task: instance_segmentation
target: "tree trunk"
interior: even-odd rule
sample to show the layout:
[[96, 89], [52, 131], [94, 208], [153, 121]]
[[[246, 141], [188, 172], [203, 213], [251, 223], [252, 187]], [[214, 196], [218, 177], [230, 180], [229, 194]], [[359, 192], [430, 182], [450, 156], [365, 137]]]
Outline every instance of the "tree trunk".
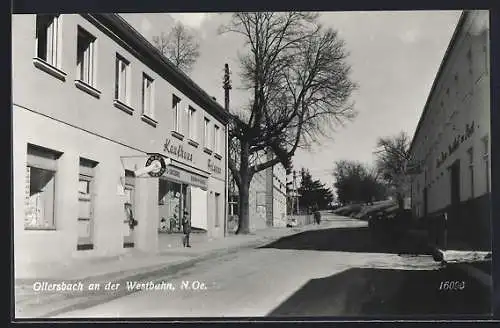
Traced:
[[239, 173], [240, 177], [239, 196], [240, 209], [238, 227], [236, 234], [247, 234], [250, 232], [249, 217], [249, 195], [250, 183], [252, 178], [249, 166], [250, 145], [246, 142], [241, 142], [241, 147], [240, 168]]
[[249, 183], [243, 180], [241, 186], [239, 189], [239, 193], [240, 207], [238, 227], [236, 233], [237, 234], [247, 234], [250, 232], [249, 221]]

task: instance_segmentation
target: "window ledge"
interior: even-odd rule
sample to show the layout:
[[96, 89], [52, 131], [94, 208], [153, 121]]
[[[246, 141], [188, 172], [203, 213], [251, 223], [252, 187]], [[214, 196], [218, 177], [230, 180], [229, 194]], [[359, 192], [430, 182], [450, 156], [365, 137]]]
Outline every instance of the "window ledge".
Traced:
[[215, 152], [214, 157], [220, 160], [222, 159], [222, 155], [218, 154], [220, 153], [216, 153]]
[[35, 231], [56, 231], [56, 228], [54, 227], [25, 227], [24, 230]]
[[93, 96], [94, 97], [99, 99], [101, 94], [101, 92], [85, 82], [81, 80], [75, 80], [75, 83], [76, 87], [85, 92]]
[[198, 148], [199, 144], [199, 143], [191, 139], [188, 139], [188, 143], [193, 146], [193, 147]]
[[154, 127], [156, 127], [158, 123], [159, 122], [154, 119], [150, 117], [146, 114], [143, 114], [141, 118], [143, 121]]
[[33, 57], [33, 62], [34, 66], [43, 71], [61, 80], [61, 81], [65, 81], [66, 80], [66, 76], [67, 74], [61, 70], [48, 63], [42, 59], [35, 57], [34, 59]]
[[208, 149], [210, 148], [204, 147], [203, 150], [204, 152], [210, 155], [213, 153], [212, 150]]
[[176, 138], [182, 141], [184, 140], [184, 135], [178, 132], [173, 130], [172, 132], [171, 130], [171, 135]]
[[121, 101], [117, 99], [114, 99], [114, 106], [128, 114], [132, 115], [134, 111], [134, 109]]

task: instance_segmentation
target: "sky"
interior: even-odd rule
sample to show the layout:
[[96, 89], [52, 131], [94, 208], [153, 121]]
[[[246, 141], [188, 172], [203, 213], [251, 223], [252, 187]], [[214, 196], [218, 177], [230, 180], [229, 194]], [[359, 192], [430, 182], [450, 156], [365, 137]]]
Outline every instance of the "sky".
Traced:
[[[344, 40], [346, 49], [349, 53], [348, 62], [352, 67], [351, 79], [360, 86], [352, 96], [358, 115], [355, 120], [335, 130], [330, 139], [323, 139], [309, 151], [298, 150], [293, 159], [294, 168], [298, 170], [303, 167], [309, 169], [313, 177], [331, 187], [333, 183], [332, 174], [335, 162], [339, 160], [355, 160], [371, 165], [375, 159], [373, 155], [378, 137], [392, 136], [404, 130], [412, 138], [436, 74], [459, 18], [461, 11], [405, 11], [392, 12], [375, 11], [371, 12], [321, 12], [320, 21], [325, 27], [331, 27], [338, 31], [339, 37]], [[250, 95], [240, 89], [238, 54], [247, 53], [242, 37], [236, 34], [218, 34], [218, 28], [230, 19], [230, 13], [168, 13], [140, 14], [121, 14], [135, 28], [151, 41], [153, 36], [168, 32], [175, 22], [179, 21], [187, 26], [199, 41], [201, 54], [190, 75], [195, 82], [222, 105], [224, 97], [222, 86], [223, 66], [228, 63], [232, 73], [231, 109], [246, 105]]]

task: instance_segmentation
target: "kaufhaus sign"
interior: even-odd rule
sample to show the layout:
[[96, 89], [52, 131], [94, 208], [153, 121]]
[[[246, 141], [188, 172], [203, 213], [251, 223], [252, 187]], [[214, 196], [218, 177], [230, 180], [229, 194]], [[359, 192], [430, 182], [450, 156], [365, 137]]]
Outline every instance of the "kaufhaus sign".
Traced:
[[193, 154], [188, 152], [184, 150], [183, 145], [179, 144], [175, 144], [171, 142], [171, 140], [167, 138], [164, 145], [164, 151], [171, 155], [173, 155], [179, 158], [192, 162], [193, 160]]

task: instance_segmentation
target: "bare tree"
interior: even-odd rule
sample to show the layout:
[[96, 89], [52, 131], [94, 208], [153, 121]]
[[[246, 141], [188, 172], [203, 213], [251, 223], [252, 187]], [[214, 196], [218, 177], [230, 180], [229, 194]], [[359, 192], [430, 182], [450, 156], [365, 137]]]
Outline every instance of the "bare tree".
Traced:
[[404, 207], [404, 199], [408, 192], [409, 180], [409, 176], [405, 173], [406, 166], [410, 158], [409, 148], [410, 144], [410, 139], [405, 132], [401, 132], [395, 136], [379, 138], [377, 142], [377, 149], [375, 153], [377, 156], [376, 165], [382, 175], [383, 179], [388, 183], [396, 197], [398, 204], [401, 209]]
[[[317, 22], [318, 15], [302, 12], [274, 13], [272, 12], [234, 13], [231, 21], [221, 28], [221, 33], [230, 32], [241, 34], [245, 39], [248, 52], [240, 57], [242, 82], [251, 95], [248, 107], [239, 109], [233, 116], [229, 136], [232, 147], [232, 155], [229, 160], [229, 167], [239, 190], [240, 210], [238, 233], [249, 233], [249, 187], [254, 174], [280, 163], [289, 168], [291, 158], [299, 147], [306, 148], [323, 136], [330, 137], [335, 126], [355, 117], [354, 104], [349, 102], [350, 95], [357, 85], [349, 79], [351, 67], [346, 63], [347, 54], [344, 43], [333, 29], [323, 29]], [[271, 160], [262, 155], [271, 150], [274, 156]]]
[[200, 55], [199, 50], [199, 44], [195, 38], [195, 36], [188, 31], [183, 24], [179, 22], [172, 29], [168, 34], [162, 32], [160, 36], [153, 36], [153, 43], [157, 49], [173, 63], [177, 67], [183, 71], [188, 72], [192, 70], [193, 66]]

